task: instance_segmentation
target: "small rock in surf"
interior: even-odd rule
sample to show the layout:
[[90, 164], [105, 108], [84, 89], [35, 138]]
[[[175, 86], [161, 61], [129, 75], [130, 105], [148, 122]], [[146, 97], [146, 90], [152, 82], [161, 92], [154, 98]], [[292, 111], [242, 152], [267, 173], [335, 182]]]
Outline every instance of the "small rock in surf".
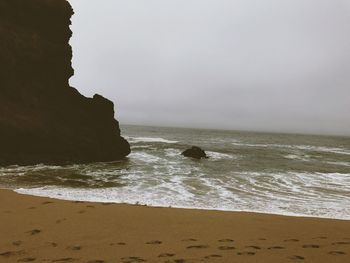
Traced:
[[205, 151], [198, 147], [194, 146], [191, 147], [193, 148], [188, 149], [183, 152], [182, 153], [183, 156], [188, 157], [194, 158], [197, 159], [208, 158], [208, 157], [205, 152]]

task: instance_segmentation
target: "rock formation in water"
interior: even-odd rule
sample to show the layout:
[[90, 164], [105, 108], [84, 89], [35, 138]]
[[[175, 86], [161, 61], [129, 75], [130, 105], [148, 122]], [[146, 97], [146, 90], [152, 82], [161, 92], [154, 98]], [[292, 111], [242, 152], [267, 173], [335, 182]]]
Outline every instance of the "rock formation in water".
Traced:
[[114, 118], [113, 103], [99, 95], [89, 98], [84, 97], [75, 89], [69, 86], [69, 78], [74, 74], [71, 63], [72, 55], [72, 49], [68, 42], [72, 34], [70, 27], [70, 19], [73, 14], [72, 6], [65, 0], [0, 0], [0, 165], [49, 163], [56, 164], [93, 162], [98, 161], [111, 161], [123, 158], [130, 153], [130, 147], [127, 141], [120, 136], [119, 124]]
[[188, 157], [194, 158], [197, 159], [208, 158], [208, 157], [205, 152], [205, 151], [200, 148], [196, 146], [192, 146], [191, 148], [186, 150], [183, 152], [182, 153], [183, 156]]

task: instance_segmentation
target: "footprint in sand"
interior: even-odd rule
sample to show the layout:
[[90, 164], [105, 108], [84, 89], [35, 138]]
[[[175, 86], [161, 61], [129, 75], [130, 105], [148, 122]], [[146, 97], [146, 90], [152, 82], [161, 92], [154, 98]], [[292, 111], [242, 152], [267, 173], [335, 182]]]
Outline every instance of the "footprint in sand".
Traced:
[[193, 246], [188, 246], [187, 249], [202, 249], [209, 248], [209, 246], [207, 245], [191, 245]]
[[123, 242], [119, 242], [117, 243], [111, 243], [108, 245], [113, 246], [117, 245], [124, 246], [127, 244]]
[[258, 240], [262, 241], [266, 241], [268, 239], [264, 238], [258, 238]]
[[163, 262], [166, 263], [185, 263], [186, 262], [185, 259], [177, 259], [173, 260], [169, 261], [170, 260]]
[[125, 257], [127, 258], [123, 257], [125, 258], [121, 258], [122, 262], [125, 263], [133, 263], [142, 262], [146, 262], [146, 260], [140, 257]]
[[288, 257], [288, 259], [295, 260], [302, 260], [306, 259], [302, 256], [297, 255], [293, 255], [293, 256]]
[[27, 258], [19, 259], [18, 262], [32, 262], [36, 260], [36, 258], [30, 257]]
[[328, 253], [328, 254], [333, 255], [345, 255], [346, 253], [342, 251], [331, 251], [329, 252]]
[[41, 203], [43, 205], [51, 204], [54, 203], [50, 201], [46, 201]]
[[66, 248], [73, 251], [78, 251], [82, 249], [81, 246], [70, 246]]
[[222, 255], [214, 254], [210, 255], [204, 257], [205, 259], [216, 258], [222, 258]]
[[19, 245], [23, 244], [23, 242], [19, 240], [20, 241], [15, 241], [11, 243], [15, 246], [21, 246]]
[[24, 253], [24, 251], [22, 250], [18, 251], [8, 251], [0, 253], [0, 256], [3, 257], [7, 257], [16, 256]]
[[261, 248], [261, 247], [253, 245], [254, 246], [246, 246], [246, 248], [250, 248], [258, 250], [262, 249]]
[[153, 245], [157, 245], [162, 244], [162, 241], [157, 240], [154, 240], [146, 242], [146, 244]]
[[315, 244], [305, 244], [307, 245], [303, 245], [302, 248], [320, 248], [320, 246]]
[[60, 219], [56, 220], [56, 224], [59, 224], [64, 221], [68, 219], [64, 218], [62, 219]]
[[234, 240], [230, 239], [222, 239], [218, 240], [218, 242], [234, 242]]
[[8, 252], [2, 252], [1, 251], [0, 256], [5, 257], [9, 257], [15, 255], [15, 252], [11, 251], [6, 251]]
[[190, 239], [186, 239], [180, 240], [183, 242], [194, 242], [199, 240], [192, 238], [188, 238]]
[[61, 259], [57, 259], [50, 261], [53, 262], [72, 262], [77, 260], [73, 258], [59, 258]]
[[340, 241], [338, 242], [333, 242], [332, 245], [349, 245], [350, 243], [350, 242]]
[[25, 233], [29, 233], [31, 235], [36, 235], [42, 232], [40, 231], [42, 230], [37, 229], [33, 229], [35, 230], [32, 230]]
[[238, 252], [237, 255], [241, 255], [252, 256], [256, 254], [257, 253], [249, 251], [246, 251], [242, 252]]
[[271, 246], [273, 247], [269, 247], [266, 249], [272, 250], [276, 250], [285, 249], [285, 247], [279, 246]]
[[299, 242], [299, 240], [297, 239], [288, 239], [284, 240], [284, 242]]
[[86, 213], [86, 210], [82, 210], [78, 211], [79, 214], [83, 214]]
[[176, 255], [172, 253], [171, 253], [163, 253], [158, 256], [159, 257], [172, 257]]
[[232, 250], [237, 249], [235, 247], [231, 246], [221, 246], [217, 248], [220, 250]]
[[53, 242], [48, 242], [48, 244], [49, 244], [53, 247], [57, 247], [59, 245], [57, 243]]
[[91, 260], [86, 263], [105, 263], [105, 261], [103, 260]]

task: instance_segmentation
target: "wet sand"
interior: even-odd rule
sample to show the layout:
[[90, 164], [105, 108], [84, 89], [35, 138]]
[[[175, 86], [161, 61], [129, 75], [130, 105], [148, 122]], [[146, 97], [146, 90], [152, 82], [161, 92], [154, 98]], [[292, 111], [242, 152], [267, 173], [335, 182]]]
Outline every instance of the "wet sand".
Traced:
[[8, 190], [0, 190], [0, 262], [73, 262], [96, 263], [172, 262], [176, 263], [191, 262], [267, 262], [271, 263], [290, 262], [333, 262], [350, 262], [350, 221], [290, 217], [251, 213], [226, 212], [164, 208], [154, 208], [143, 206], [64, 201], [21, 195]]

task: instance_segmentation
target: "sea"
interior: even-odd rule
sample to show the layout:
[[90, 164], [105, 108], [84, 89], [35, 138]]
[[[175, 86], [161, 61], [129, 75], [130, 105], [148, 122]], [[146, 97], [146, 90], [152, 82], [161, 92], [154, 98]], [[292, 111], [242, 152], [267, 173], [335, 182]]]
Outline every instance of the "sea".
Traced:
[[[328, 218], [350, 220], [350, 137], [341, 137], [232, 131], [196, 129], [129, 126], [122, 126], [122, 133], [131, 145], [132, 152], [125, 160], [103, 163], [78, 164], [62, 166], [37, 165], [33, 166], [12, 166], [0, 168], [0, 187], [13, 189], [18, 193], [69, 200], [134, 204], [163, 207], [255, 212], [284, 215]], [[199, 160], [183, 157], [180, 153], [193, 145], [202, 147], [210, 158]]]

